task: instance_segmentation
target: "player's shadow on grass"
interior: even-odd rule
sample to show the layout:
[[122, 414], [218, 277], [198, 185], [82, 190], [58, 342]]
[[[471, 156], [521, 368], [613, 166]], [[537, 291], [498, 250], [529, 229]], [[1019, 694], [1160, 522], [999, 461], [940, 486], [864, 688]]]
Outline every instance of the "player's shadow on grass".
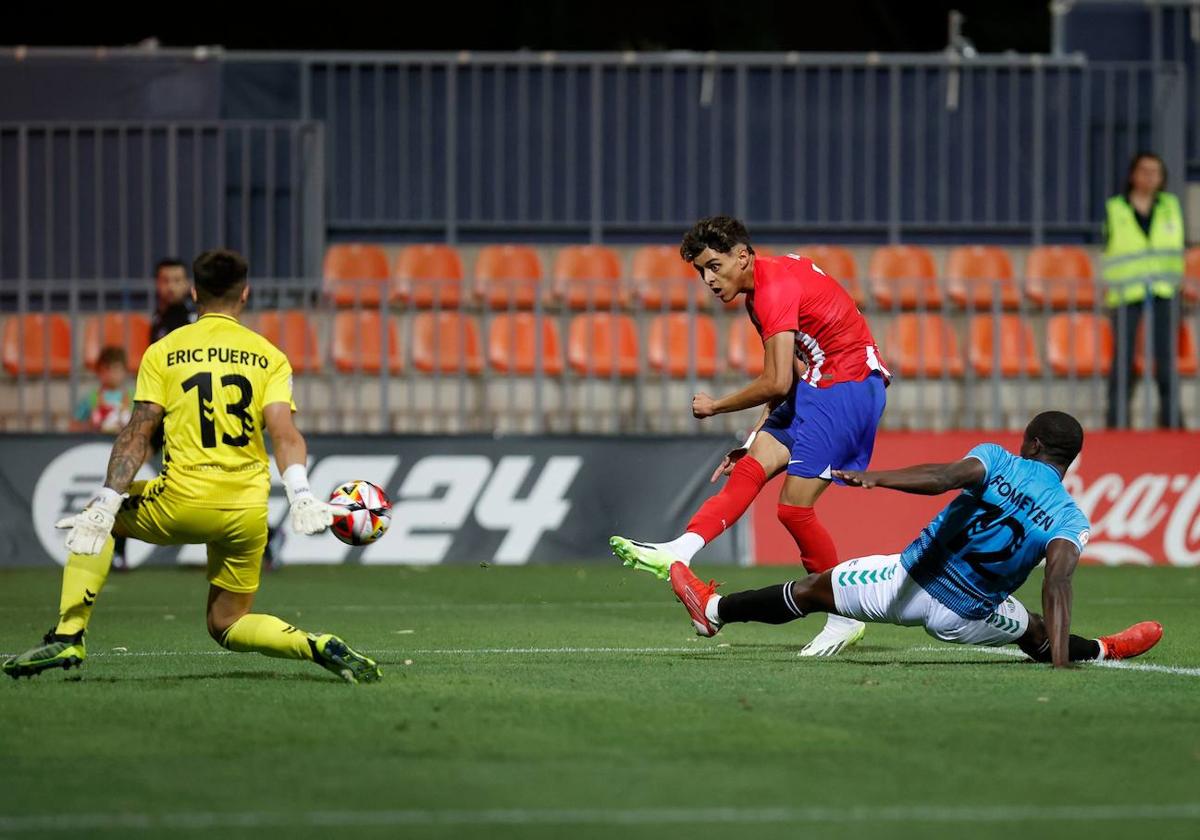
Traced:
[[771, 654], [764, 657], [753, 657], [754, 660], [773, 663], [782, 662], [819, 662], [827, 664], [836, 664], [870, 666], [961, 666], [966, 665], [989, 666], [1017, 666], [1033, 664], [1032, 660], [1019, 658], [987, 659], [935, 658], [926, 657], [921, 659], [903, 658], [870, 659], [862, 658], [862, 654], [876, 654], [893, 657], [902, 652], [894, 648], [880, 645], [857, 645], [851, 654], [825, 658], [803, 658], [798, 656], [804, 645], [786, 643], [737, 643], [730, 649], [715, 650], [677, 655], [677, 661], [701, 660], [706, 661], [747, 660], [738, 653]]
[[868, 666], [899, 666], [903, 667], [916, 666], [950, 666], [959, 667], [967, 665], [978, 666], [1021, 666], [1033, 664], [1032, 660], [1025, 660], [1012, 658], [1008, 659], [985, 660], [977, 659], [910, 659], [872, 660], [856, 659], [849, 657], [837, 657], [827, 660], [828, 662]]
[[303, 672], [295, 673], [256, 671], [224, 671], [215, 673], [114, 676], [102, 676], [80, 675], [76, 681], [83, 683], [109, 683], [113, 684], [132, 683], [153, 683], [157, 684], [188, 683], [209, 680], [236, 680], [259, 681], [320, 683], [341, 684], [333, 675]]

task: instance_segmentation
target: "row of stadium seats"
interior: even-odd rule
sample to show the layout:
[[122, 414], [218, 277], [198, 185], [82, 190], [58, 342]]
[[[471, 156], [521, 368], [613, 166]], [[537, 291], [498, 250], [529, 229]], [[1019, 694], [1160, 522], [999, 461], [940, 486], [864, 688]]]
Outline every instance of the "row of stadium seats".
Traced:
[[[533, 308], [540, 289], [544, 305], [580, 310], [608, 310], [636, 305], [646, 309], [687, 309], [689, 295], [697, 308], [708, 308], [714, 300], [673, 246], [646, 246], [634, 250], [627, 276], [615, 249], [597, 245], [568, 245], [557, 250], [548, 283], [536, 249], [521, 245], [488, 245], [479, 250], [471, 287], [466, 286], [461, 255], [451, 246], [439, 244], [411, 245], [401, 249], [392, 267], [382, 247], [368, 244], [340, 244], [329, 247], [324, 261], [324, 293], [338, 306], [378, 306], [383, 301], [420, 308], [459, 309], [466, 301], [498, 310]], [[1033, 307], [1091, 308], [1095, 295], [1095, 275], [1088, 251], [1074, 246], [1038, 246], [1028, 253], [1020, 286], [1009, 253], [1001, 247], [977, 245], [956, 247], [948, 253], [944, 294], [932, 253], [922, 246], [888, 245], [874, 249], [865, 278], [873, 304], [884, 309], [942, 310], [947, 299], [958, 308], [990, 309], [995, 295], [1007, 311], [1019, 308], [1023, 295]], [[868, 301], [852, 251], [840, 246], [816, 245], [797, 249], [838, 279], [862, 307]], [[1192, 301], [1200, 300], [1200, 247], [1188, 251], [1186, 296]], [[769, 247], [755, 247], [758, 253], [772, 255]]]
[[[422, 374], [482, 373], [485, 366], [499, 374], [532, 375], [539, 367], [546, 376], [560, 376], [568, 365], [576, 375], [603, 378], [636, 376], [642, 368], [642, 340], [635, 317], [604, 312], [576, 314], [567, 321], [564, 344], [559, 318], [526, 312], [493, 314], [487, 321], [486, 344], [479, 318], [459, 312], [418, 312], [406, 321], [371, 310], [334, 312], [328, 335], [328, 362], [339, 373], [379, 373], [385, 362], [389, 373], [401, 374], [408, 364]], [[904, 377], [963, 377], [967, 364], [975, 376], [1042, 376], [1043, 366], [1030, 320], [1014, 314], [970, 316], [966, 331], [966, 355], [951, 320], [936, 313], [906, 313], [889, 318], [880, 338], [884, 357]], [[650, 317], [644, 336], [647, 371], [680, 379], [693, 374], [706, 379], [728, 370], [757, 375], [762, 369], [762, 345], [753, 327], [743, 317], [728, 318], [723, 355], [718, 348], [718, 320], [704, 314], [671, 313]], [[69, 319], [61, 314], [36, 313], [6, 319], [1, 342], [3, 365], [10, 375], [64, 377], [71, 373], [73, 351]], [[1108, 372], [1113, 352], [1112, 326], [1107, 318], [1090, 313], [1055, 314], [1046, 321], [1044, 358], [1054, 376], [1089, 376]], [[247, 313], [244, 322], [286, 351], [297, 374], [321, 373], [325, 368], [318, 318], [296, 309]], [[149, 324], [144, 315], [108, 313], [84, 319], [82, 362], [93, 368], [103, 345], [125, 346], [130, 370], [136, 370], [148, 343]], [[1190, 322], [1180, 323], [1178, 346], [1180, 375], [1197, 374], [1197, 341]], [[407, 359], [402, 329], [409, 333]]]

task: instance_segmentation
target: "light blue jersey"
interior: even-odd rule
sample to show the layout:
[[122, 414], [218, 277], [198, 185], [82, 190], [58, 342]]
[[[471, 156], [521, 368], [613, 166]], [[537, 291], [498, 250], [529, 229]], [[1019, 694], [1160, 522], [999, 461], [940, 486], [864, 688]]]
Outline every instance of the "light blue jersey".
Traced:
[[1049, 541], [1064, 538], [1082, 549], [1088, 541], [1090, 523], [1064, 488], [1058, 470], [1049, 464], [1013, 455], [997, 444], [980, 444], [965, 456], [981, 461], [986, 471], [983, 482], [964, 490], [932, 520], [901, 554], [901, 562], [911, 577], [934, 598], [965, 619], [984, 619], [1023, 583], [1043, 558]]

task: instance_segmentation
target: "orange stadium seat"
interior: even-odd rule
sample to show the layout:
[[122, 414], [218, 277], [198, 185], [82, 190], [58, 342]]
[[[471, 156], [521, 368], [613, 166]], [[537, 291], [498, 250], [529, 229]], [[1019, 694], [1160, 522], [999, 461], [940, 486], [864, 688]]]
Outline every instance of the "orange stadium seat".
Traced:
[[586, 310], [601, 311], [626, 306], [627, 297], [621, 285], [622, 272], [619, 259], [614, 249], [598, 245], [576, 245], [561, 248], [556, 255], [553, 270], [554, 293], [556, 298], [563, 301], [567, 307], [573, 310]]
[[918, 307], [918, 303], [926, 310], [940, 309], [942, 305], [942, 295], [937, 283], [935, 263], [931, 252], [921, 246], [887, 245], [876, 249], [872, 255], [868, 271], [872, 293], [877, 304], [882, 308], [889, 309], [896, 306], [910, 310]]
[[857, 263], [852, 253], [845, 247], [833, 245], [812, 245], [799, 248], [798, 253], [809, 258], [826, 273], [835, 278], [851, 296], [860, 307], [865, 303], [865, 298], [858, 276]]
[[150, 322], [148, 317], [140, 313], [106, 313], [98, 316], [90, 316], [84, 321], [83, 363], [90, 369], [95, 369], [102, 349], [107, 346], [120, 346], [125, 350], [127, 359], [126, 366], [130, 372], [136, 372], [149, 342], [150, 334]]
[[574, 316], [570, 323], [568, 337], [568, 360], [571, 367], [577, 374], [598, 377], [608, 377], [614, 374], [627, 377], [635, 376], [639, 369], [639, 348], [636, 326], [631, 316], [606, 313], [590, 313]]
[[[535, 375], [537, 352], [536, 342], [538, 329], [536, 316], [528, 312], [499, 314], [492, 319], [488, 335], [488, 360], [492, 369], [504, 373], [523, 375]], [[541, 321], [541, 356], [542, 371], [545, 375], [558, 376], [563, 372], [562, 348], [559, 327], [554, 319], [543, 317]]]
[[755, 376], [761, 375], [764, 367], [763, 344], [757, 331], [746, 318], [731, 319], [727, 337], [727, 361], [731, 368]]
[[320, 372], [322, 366], [316, 325], [302, 311], [272, 310], [248, 314], [243, 320], [246, 326], [263, 336], [286, 355], [294, 372], [300, 374]]
[[380, 246], [366, 244], [337, 244], [327, 247], [324, 263], [324, 292], [337, 306], [379, 306], [389, 274], [387, 256]]
[[946, 270], [948, 296], [959, 307], [975, 309], [990, 309], [993, 304], [993, 297], [998, 295], [1003, 309], [1016, 309], [1019, 304], [1020, 292], [1014, 281], [1013, 267], [1007, 251], [997, 246], [971, 245], [953, 248], [949, 253]]
[[939, 377], [944, 374], [955, 377], [961, 376], [965, 370], [957, 337], [947, 320], [939, 314], [899, 314], [888, 327], [885, 355], [903, 377]]
[[[1177, 356], [1177, 371], [1180, 376], [1195, 376], [1200, 369], [1197, 359], [1197, 343], [1195, 334], [1189, 322], [1181, 319], [1179, 326], [1176, 348]], [[1139, 326], [1135, 346], [1134, 372], [1136, 376], [1142, 376], [1144, 372], [1144, 320]]]
[[543, 274], [540, 258], [532, 247], [521, 245], [490, 245], [482, 248], [478, 255], [475, 267], [475, 292], [489, 308], [497, 310], [512, 308], [523, 309], [533, 308]]
[[1090, 313], [1074, 313], [1052, 316], [1047, 325], [1047, 360], [1055, 374], [1087, 376], [1095, 374], [1106, 374], [1110, 371], [1113, 352], [1113, 342], [1111, 326], [1107, 319]]
[[4, 322], [3, 353], [3, 365], [11, 375], [23, 374], [27, 376], [69, 376], [72, 364], [71, 332], [68, 320], [63, 315], [35, 313], [10, 317]]
[[635, 251], [632, 259], [631, 274], [636, 298], [644, 308], [649, 310], [676, 309], [687, 309], [689, 293], [700, 307], [708, 307], [712, 299], [712, 293], [700, 283], [695, 268], [681, 259], [677, 246], [642, 246]]
[[970, 363], [977, 376], [988, 377], [993, 374], [996, 344], [999, 343], [999, 372], [1002, 377], [1019, 377], [1022, 373], [1031, 377], [1040, 375], [1042, 370], [1030, 324], [1017, 315], [1007, 314], [999, 316], [999, 335], [995, 336], [995, 323], [992, 315], [976, 315], [970, 321], [969, 347]]
[[461, 303], [464, 272], [459, 253], [450, 246], [442, 244], [418, 244], [404, 247], [398, 254], [392, 276], [391, 299], [424, 309], [458, 309]]
[[1185, 261], [1185, 273], [1182, 292], [1183, 299], [1191, 303], [1200, 302], [1200, 246], [1187, 249]]
[[[372, 311], [358, 312], [338, 312], [334, 318], [332, 349], [332, 359], [337, 370], [347, 372], [380, 373], [384, 354], [383, 329], [379, 313]], [[395, 320], [389, 316], [386, 320], [387, 345], [386, 349], [388, 369], [392, 374], [403, 371], [403, 358], [398, 326]]]
[[479, 326], [475, 318], [455, 312], [424, 312], [415, 316], [412, 322], [413, 345], [412, 360], [414, 368], [426, 373], [455, 373], [461, 371], [475, 375], [482, 371], [483, 364]]
[[[712, 318], [706, 315], [697, 315], [693, 320], [686, 312], [655, 316], [649, 326], [647, 355], [650, 368], [675, 378], [686, 378], [689, 374], [689, 358], [695, 358], [695, 375], [703, 377], [712, 377], [716, 371], [717, 349], [716, 328]], [[692, 324], [695, 328], [694, 355], [692, 351]]]
[[1080, 309], [1089, 309], [1095, 305], [1095, 291], [1092, 262], [1087, 252], [1078, 246], [1036, 246], [1029, 253], [1025, 265], [1026, 292], [1031, 302], [1040, 308], [1048, 305], [1054, 309], [1064, 309], [1070, 306]]

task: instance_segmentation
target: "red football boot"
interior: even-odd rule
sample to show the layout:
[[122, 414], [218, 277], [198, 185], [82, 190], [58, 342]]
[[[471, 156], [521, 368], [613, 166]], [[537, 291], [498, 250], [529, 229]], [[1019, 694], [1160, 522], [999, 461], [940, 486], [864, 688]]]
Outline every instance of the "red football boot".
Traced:
[[1159, 642], [1163, 633], [1162, 625], [1155, 621], [1145, 621], [1133, 625], [1126, 629], [1113, 635], [1100, 637], [1099, 641], [1104, 649], [1106, 660], [1120, 660], [1132, 658], [1145, 653]]
[[711, 623], [706, 614], [705, 607], [712, 596], [716, 594], [717, 585], [715, 580], [705, 584], [693, 574], [686, 564], [676, 561], [670, 567], [669, 576], [672, 587], [677, 597], [687, 609], [698, 635], [706, 637], [715, 636], [721, 625]]

